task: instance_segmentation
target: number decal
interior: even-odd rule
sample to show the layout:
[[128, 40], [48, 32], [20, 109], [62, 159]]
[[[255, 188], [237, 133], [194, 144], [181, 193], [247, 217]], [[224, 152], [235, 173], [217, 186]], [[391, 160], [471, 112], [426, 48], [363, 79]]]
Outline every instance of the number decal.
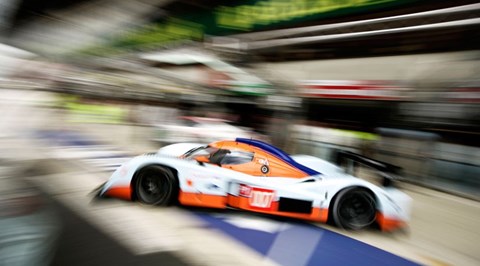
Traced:
[[267, 165], [263, 165], [262, 167], [261, 165], [261, 171], [264, 175], [265, 174], [269, 172], [269, 167]]
[[247, 185], [240, 185], [239, 195], [243, 197], [248, 197], [248, 206], [254, 209], [271, 210], [272, 208], [272, 203], [275, 197], [275, 193], [273, 190], [260, 188], [251, 187]]

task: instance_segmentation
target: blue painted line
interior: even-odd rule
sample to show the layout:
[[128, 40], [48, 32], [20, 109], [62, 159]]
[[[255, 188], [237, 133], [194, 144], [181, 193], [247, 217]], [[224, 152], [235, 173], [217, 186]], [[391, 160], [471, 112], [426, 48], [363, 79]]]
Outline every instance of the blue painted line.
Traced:
[[197, 215], [208, 223], [211, 228], [219, 229], [224, 232], [238, 240], [260, 253], [265, 255], [268, 251], [270, 247], [275, 239], [275, 235], [267, 232], [254, 230], [250, 230], [243, 228], [238, 227], [226, 222], [222, 219], [205, 213], [197, 212], [199, 213], [194, 213]]
[[[47, 130], [42, 131], [37, 131], [32, 134], [37, 138], [48, 141], [50, 144], [54, 144], [59, 146], [68, 147], [80, 147], [89, 149], [89, 148], [93, 149], [98, 147], [98, 150], [102, 150], [102, 146], [101, 143], [90, 139], [78, 133], [71, 131], [63, 131]], [[89, 155], [89, 159], [129, 159], [136, 155], [134, 154], [130, 154], [123, 151], [113, 155], [109, 154], [102, 155], [90, 156]], [[86, 149], [85, 152], [89, 152]]]
[[240, 227], [228, 222], [228, 218], [224, 216], [220, 217], [200, 212], [195, 212], [201, 219], [207, 222], [209, 228], [217, 229], [239, 241], [256, 251], [281, 265], [287, 266], [294, 265], [302, 266], [329, 265], [356, 265], [360, 266], [383, 265], [403, 266], [406, 265], [420, 265], [411, 261], [364, 243], [342, 235], [307, 223], [283, 222], [283, 229], [273, 233], [249, 228]]
[[91, 146], [99, 144], [71, 131], [52, 131], [47, 130], [43, 131], [38, 131], [33, 134], [38, 138], [48, 140], [56, 144], [63, 146]]

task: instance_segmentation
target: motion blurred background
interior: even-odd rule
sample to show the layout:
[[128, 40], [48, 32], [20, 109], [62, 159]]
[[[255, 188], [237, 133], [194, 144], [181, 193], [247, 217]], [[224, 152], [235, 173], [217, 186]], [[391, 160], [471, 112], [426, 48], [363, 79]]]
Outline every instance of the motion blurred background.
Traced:
[[207, 142], [223, 138], [250, 137], [265, 140], [293, 153], [308, 153], [334, 162], [338, 150], [349, 150], [400, 166], [404, 169], [402, 182], [442, 191], [478, 201], [480, 197], [480, 49], [480, 5], [475, 1], [364, 0], [324, 1], [251, 0], [239, 1], [212, 0], [196, 1], [174, 0], [3, 0], [0, 4], [0, 137], [4, 144], [0, 162], [9, 166], [14, 161], [28, 161], [40, 153], [25, 150], [39, 131], [81, 132], [105, 143], [137, 153], [154, 150], [168, 143], [188, 141]]

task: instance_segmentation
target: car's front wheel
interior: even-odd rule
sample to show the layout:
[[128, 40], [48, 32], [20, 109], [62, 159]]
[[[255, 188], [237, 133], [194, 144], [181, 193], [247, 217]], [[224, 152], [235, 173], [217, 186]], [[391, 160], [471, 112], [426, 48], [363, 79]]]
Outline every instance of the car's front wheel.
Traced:
[[349, 188], [339, 192], [334, 201], [332, 211], [333, 220], [338, 227], [353, 230], [359, 230], [369, 226], [376, 220], [376, 206], [374, 197], [370, 191], [362, 188]]
[[142, 203], [150, 205], [169, 205], [175, 198], [178, 192], [178, 182], [170, 169], [160, 166], [154, 165], [156, 166], [148, 166], [140, 170], [136, 179], [135, 186], [136, 197]]

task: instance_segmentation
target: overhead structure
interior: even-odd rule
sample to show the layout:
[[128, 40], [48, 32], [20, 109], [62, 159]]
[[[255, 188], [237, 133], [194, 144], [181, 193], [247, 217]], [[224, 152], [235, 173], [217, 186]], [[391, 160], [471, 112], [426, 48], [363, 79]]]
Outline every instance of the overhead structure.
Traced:
[[[358, 50], [363, 48], [363, 53], [369, 55], [375, 55], [374, 47], [391, 47], [393, 42], [397, 42], [399, 46], [411, 46], [407, 51], [412, 52], [413, 46], [417, 45], [416, 49], [430, 50], [441, 49], [447, 50], [452, 49], [476, 49], [480, 41], [478, 33], [480, 26], [480, 4], [469, 4], [420, 12], [358, 20], [351, 20], [327, 24], [274, 30], [231, 35], [227, 37], [213, 37], [209, 44], [213, 48], [224, 52], [257, 54], [267, 60], [276, 55], [281, 60], [295, 59], [295, 53], [304, 52], [312, 59], [323, 54], [331, 53], [337, 50], [342, 50], [349, 54], [345, 49]], [[444, 42], [427, 41], [441, 38]], [[296, 59], [303, 59], [301, 55]], [[382, 46], [382, 42], [388, 44]], [[401, 53], [401, 49], [396, 50]]]

